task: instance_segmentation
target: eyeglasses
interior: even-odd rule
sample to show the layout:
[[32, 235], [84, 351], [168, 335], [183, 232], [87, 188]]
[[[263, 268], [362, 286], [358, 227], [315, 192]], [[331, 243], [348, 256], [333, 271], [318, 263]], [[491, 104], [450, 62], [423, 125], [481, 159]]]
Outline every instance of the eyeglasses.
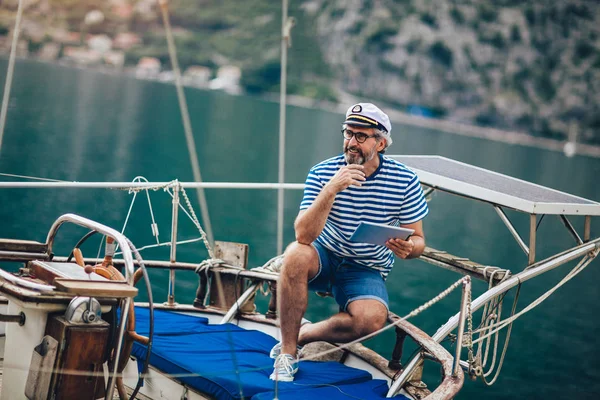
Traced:
[[346, 129], [342, 129], [342, 131], [341, 131], [343, 135], [346, 140], [351, 140], [353, 136], [354, 137], [358, 143], [364, 143], [367, 139], [372, 138], [378, 138], [378, 135], [368, 135], [364, 133], [360, 132], [356, 132]]

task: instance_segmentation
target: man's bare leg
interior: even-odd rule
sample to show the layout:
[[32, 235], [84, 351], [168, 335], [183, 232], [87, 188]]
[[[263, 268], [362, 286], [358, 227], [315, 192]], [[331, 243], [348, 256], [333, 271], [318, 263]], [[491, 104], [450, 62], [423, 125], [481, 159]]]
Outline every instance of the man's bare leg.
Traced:
[[354, 301], [350, 303], [346, 312], [341, 312], [326, 320], [316, 323], [303, 325], [299, 333], [298, 344], [303, 345], [317, 341], [325, 341], [337, 343], [346, 343], [364, 336], [382, 328], [385, 324], [388, 314], [387, 308], [383, 304], [377, 300], [371, 299], [364, 299]]
[[282, 346], [281, 353], [296, 356], [299, 332], [302, 318], [307, 308], [307, 303], [308, 281], [318, 273], [319, 267], [319, 261], [316, 249], [310, 245], [305, 245], [295, 242], [286, 248], [283, 264], [278, 283], [278, 309], [282, 339]]

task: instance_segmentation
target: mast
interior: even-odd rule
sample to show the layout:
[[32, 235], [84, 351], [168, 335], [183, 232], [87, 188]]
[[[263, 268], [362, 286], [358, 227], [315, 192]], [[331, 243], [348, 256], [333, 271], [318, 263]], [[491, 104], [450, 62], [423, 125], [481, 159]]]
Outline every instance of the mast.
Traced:
[[0, 112], [0, 152], [2, 147], [2, 142], [4, 131], [8, 105], [13, 75], [14, 67], [16, 56], [16, 49], [18, 44], [18, 40], [20, 32], [20, 26], [23, 9], [23, 0], [19, 0], [15, 26], [13, 33], [13, 37], [5, 85], [2, 104]]
[[[278, 182], [281, 186], [285, 182], [285, 143], [286, 121], [287, 77], [287, 50], [291, 45], [291, 28], [294, 26], [295, 20], [288, 17], [288, 0], [282, 0], [282, 29], [281, 52], [280, 104], [279, 135], [279, 150], [278, 173]], [[283, 233], [284, 211], [284, 189], [280, 186], [278, 190], [277, 223], [277, 254], [283, 253]]]

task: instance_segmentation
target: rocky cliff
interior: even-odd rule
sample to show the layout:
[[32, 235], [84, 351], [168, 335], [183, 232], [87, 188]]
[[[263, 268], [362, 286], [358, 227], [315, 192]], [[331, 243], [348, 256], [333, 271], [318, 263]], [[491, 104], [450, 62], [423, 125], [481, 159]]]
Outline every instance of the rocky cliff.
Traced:
[[473, 0], [447, 1], [423, 1], [363, 0], [341, 1], [315, 0], [305, 9], [317, 22], [319, 42], [327, 63], [333, 68], [338, 88], [405, 106], [417, 105], [449, 119], [529, 132], [535, 135], [565, 138], [570, 130], [577, 130], [581, 141], [600, 143], [600, 55], [598, 51], [600, 28], [600, 3], [593, 1], [517, 1], [505, 0], [492, 2]]

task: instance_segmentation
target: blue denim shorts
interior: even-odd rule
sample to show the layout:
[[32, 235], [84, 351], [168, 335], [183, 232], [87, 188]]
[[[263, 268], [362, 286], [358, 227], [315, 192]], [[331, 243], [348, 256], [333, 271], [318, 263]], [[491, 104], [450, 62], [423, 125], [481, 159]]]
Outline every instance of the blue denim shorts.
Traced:
[[361, 265], [350, 259], [337, 256], [327, 249], [315, 241], [312, 245], [317, 250], [319, 258], [319, 270], [316, 276], [311, 279], [308, 283], [309, 289], [319, 292], [327, 292], [332, 293], [334, 298], [342, 311], [346, 311], [349, 304], [353, 301], [363, 299], [374, 299], [380, 301], [389, 311], [388, 300], [388, 294], [385, 285], [385, 281], [379, 272], [375, 270]]

